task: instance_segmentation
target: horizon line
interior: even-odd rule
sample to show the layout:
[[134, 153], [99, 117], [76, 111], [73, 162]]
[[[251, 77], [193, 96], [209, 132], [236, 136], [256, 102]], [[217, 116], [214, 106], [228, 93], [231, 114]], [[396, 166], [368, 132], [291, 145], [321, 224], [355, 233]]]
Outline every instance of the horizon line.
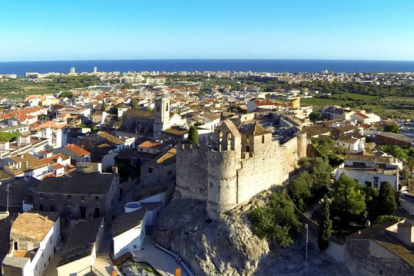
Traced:
[[348, 61], [371, 62], [414, 62], [414, 60], [403, 60], [371, 59], [329, 59], [307, 58], [135, 58], [130, 59], [78, 59], [56, 60], [24, 60], [0, 61], [0, 63], [6, 63], [43, 62], [65, 62], [100, 61], [163, 61], [168, 60], [172, 61], [189, 60], [209, 60], [213, 61], [218, 60], [232, 60], [236, 61], [238, 60], [249, 61], [254, 61], [258, 60], [265, 61], [300, 61]]

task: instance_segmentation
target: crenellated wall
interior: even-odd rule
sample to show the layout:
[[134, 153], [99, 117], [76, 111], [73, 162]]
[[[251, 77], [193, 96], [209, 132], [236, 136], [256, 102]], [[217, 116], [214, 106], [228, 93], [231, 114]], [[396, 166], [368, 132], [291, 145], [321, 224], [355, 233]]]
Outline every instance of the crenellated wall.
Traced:
[[[254, 140], [255, 147], [251, 147], [252, 152], [245, 152], [245, 148], [239, 146], [234, 150], [221, 150], [208, 146], [202, 146], [180, 145], [177, 155], [177, 181], [176, 190], [179, 197], [207, 201], [207, 212], [212, 219], [218, 219], [221, 213], [225, 212], [241, 204], [246, 203], [255, 195], [276, 185], [282, 185], [284, 181], [288, 180], [290, 175], [296, 168], [299, 158], [306, 156], [307, 139], [306, 135], [299, 134], [280, 146], [279, 141], [273, 141], [270, 136], [260, 136], [249, 137]], [[238, 143], [246, 143], [244, 138]]]
[[207, 155], [209, 150], [208, 146], [183, 144], [178, 146], [176, 165], [176, 190], [179, 197], [183, 198], [187, 198], [205, 200], [207, 199], [208, 171], [207, 172], [208, 163], [208, 159]]

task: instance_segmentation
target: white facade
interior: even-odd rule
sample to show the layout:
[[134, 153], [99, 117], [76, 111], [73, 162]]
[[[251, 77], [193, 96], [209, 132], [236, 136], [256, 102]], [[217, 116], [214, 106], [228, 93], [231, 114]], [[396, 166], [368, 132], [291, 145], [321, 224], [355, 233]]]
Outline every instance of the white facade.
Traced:
[[[55, 253], [56, 248], [60, 239], [60, 219], [58, 218], [43, 240], [41, 241], [38, 249], [35, 255], [31, 260], [27, 257], [28, 261], [23, 269], [23, 276], [42, 276], [46, 270]], [[12, 257], [14, 250], [14, 245], [11, 251], [5, 259], [10, 258], [19, 258], [17, 257]]]
[[339, 138], [336, 142], [337, 146], [342, 146], [350, 150], [351, 151], [362, 151], [365, 149], [365, 145], [363, 141], [360, 139], [355, 139], [356, 141], [354, 142], [349, 140], [347, 141], [341, 141]]
[[385, 174], [378, 171], [347, 168], [338, 168], [336, 172], [336, 179], [338, 180], [343, 172], [348, 176], [353, 179], [361, 185], [365, 187], [380, 188], [382, 183], [389, 182], [393, 186], [394, 190], [398, 190], [399, 178], [398, 173], [392, 174]]
[[146, 212], [143, 219], [141, 224], [113, 238], [113, 250], [114, 258], [116, 259], [129, 252], [141, 249], [146, 235], [145, 228], [146, 226], [147, 212]]

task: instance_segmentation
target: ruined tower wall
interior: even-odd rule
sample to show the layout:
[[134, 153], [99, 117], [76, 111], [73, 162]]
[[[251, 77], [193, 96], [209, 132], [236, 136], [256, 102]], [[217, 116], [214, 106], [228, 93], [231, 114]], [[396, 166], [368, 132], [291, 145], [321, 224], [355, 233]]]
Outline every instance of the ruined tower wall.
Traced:
[[238, 204], [246, 203], [255, 195], [274, 186], [283, 184], [289, 177], [289, 173], [295, 170], [298, 158], [297, 149], [297, 141], [296, 137], [281, 145], [275, 141], [263, 144], [260, 152], [256, 151], [254, 155], [241, 161], [241, 167], [237, 173], [238, 177], [237, 181], [238, 185]]
[[300, 132], [297, 136], [298, 151], [298, 155], [299, 159], [307, 156], [307, 146], [308, 142], [307, 138], [307, 134], [303, 132]]
[[208, 190], [207, 211], [212, 219], [218, 219], [220, 213], [227, 211], [237, 206], [237, 170], [240, 165], [238, 156], [241, 154], [237, 151], [230, 150], [221, 152], [214, 151], [210, 151], [208, 155], [209, 159], [208, 166]]
[[187, 198], [203, 200], [207, 200], [208, 174], [208, 159], [207, 154], [209, 149], [205, 146], [183, 144], [178, 147], [176, 167], [176, 191], [181, 198]]

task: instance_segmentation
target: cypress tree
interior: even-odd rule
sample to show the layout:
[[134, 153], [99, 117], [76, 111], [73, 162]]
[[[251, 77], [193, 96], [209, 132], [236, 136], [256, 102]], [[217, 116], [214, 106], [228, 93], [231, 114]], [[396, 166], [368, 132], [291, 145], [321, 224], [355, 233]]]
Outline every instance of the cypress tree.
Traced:
[[104, 99], [101, 106], [101, 111], [106, 111], [106, 104]]
[[197, 128], [195, 126], [191, 126], [189, 130], [188, 137], [188, 144], [198, 144], [199, 141]]
[[324, 250], [328, 248], [329, 244], [329, 240], [331, 236], [332, 232], [332, 221], [330, 217], [330, 206], [329, 201], [327, 196], [325, 194], [323, 208], [321, 216], [318, 222], [319, 223], [318, 238], [318, 246], [320, 250]]
[[379, 192], [378, 205], [378, 214], [379, 216], [384, 215], [392, 215], [396, 212], [397, 206], [395, 198], [395, 194], [394, 190], [392, 186], [389, 182], [385, 182], [380, 188]]

